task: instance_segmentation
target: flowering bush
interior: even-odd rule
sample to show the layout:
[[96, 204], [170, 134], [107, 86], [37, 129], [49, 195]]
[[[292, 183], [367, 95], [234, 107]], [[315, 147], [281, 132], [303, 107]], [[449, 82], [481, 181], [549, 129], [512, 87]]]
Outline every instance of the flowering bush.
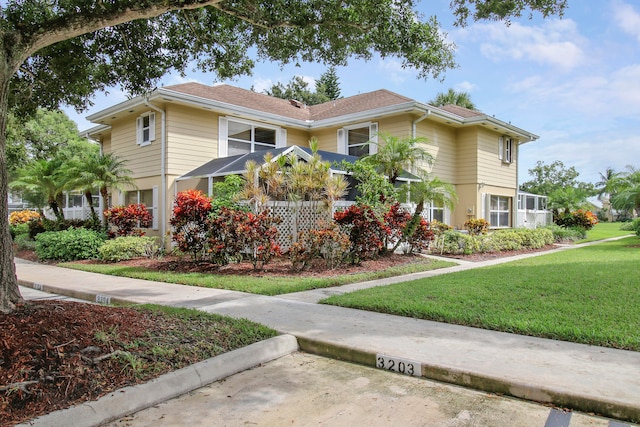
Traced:
[[580, 209], [573, 212], [566, 212], [559, 217], [556, 221], [557, 224], [563, 227], [568, 228], [573, 228], [578, 227], [583, 229], [588, 230], [592, 229], [594, 225], [598, 223], [597, 216], [591, 212]]
[[109, 237], [122, 236], [142, 236], [146, 234], [139, 228], [149, 228], [152, 224], [152, 215], [143, 204], [133, 204], [126, 206], [118, 206], [110, 208], [104, 212], [104, 216], [109, 223], [116, 227], [116, 231], [109, 231]]
[[180, 250], [191, 254], [193, 260], [200, 260], [206, 255], [207, 235], [210, 225], [209, 216], [212, 210], [211, 199], [198, 190], [189, 190], [178, 193], [175, 199], [170, 223], [173, 228], [172, 235], [172, 239], [177, 245]]
[[464, 225], [465, 229], [469, 232], [470, 235], [475, 235], [486, 234], [490, 224], [483, 218], [477, 219], [470, 219], [465, 221]]
[[404, 234], [405, 228], [412, 217], [410, 213], [402, 209], [400, 203], [396, 202], [391, 206], [389, 210], [384, 216], [384, 220], [387, 226], [386, 247], [390, 245], [395, 248], [400, 242], [404, 240]]
[[12, 212], [9, 216], [10, 225], [15, 225], [20, 224], [27, 223], [33, 220], [37, 220], [41, 218], [41, 216], [38, 212], [30, 210], [24, 210], [20, 211]]
[[350, 247], [347, 255], [349, 260], [354, 264], [358, 263], [363, 260], [377, 257], [385, 244], [385, 239], [389, 232], [388, 226], [376, 216], [372, 208], [368, 205], [356, 204], [343, 211], [335, 212], [334, 219], [344, 233], [348, 235], [350, 240]]

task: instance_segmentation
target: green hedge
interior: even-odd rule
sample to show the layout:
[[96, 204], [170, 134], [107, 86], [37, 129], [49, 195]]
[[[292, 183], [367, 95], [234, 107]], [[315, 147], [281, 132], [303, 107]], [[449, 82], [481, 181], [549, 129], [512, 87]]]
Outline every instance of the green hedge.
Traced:
[[123, 236], [112, 240], [108, 240], [99, 248], [99, 258], [105, 261], [116, 262], [144, 256], [149, 257], [153, 256], [158, 253], [159, 248], [155, 238], [146, 236]]
[[86, 259], [93, 259], [98, 257], [98, 251], [106, 239], [105, 234], [83, 228], [71, 228], [63, 231], [50, 231], [41, 233], [36, 236], [36, 253], [39, 259], [44, 260], [53, 260], [68, 261]]
[[555, 239], [552, 231], [545, 228], [539, 228], [537, 229], [511, 229], [497, 230], [485, 235], [471, 235], [452, 230], [444, 232], [440, 238], [436, 241], [436, 246], [434, 252], [449, 254], [461, 254], [486, 253], [508, 251], [526, 249], [538, 249], [554, 243]]

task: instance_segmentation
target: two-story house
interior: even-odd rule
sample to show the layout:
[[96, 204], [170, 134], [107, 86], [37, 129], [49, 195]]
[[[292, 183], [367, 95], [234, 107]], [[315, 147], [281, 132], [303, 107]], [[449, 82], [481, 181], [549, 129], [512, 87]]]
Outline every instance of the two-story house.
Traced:
[[[241, 173], [244, 168], [242, 161], [250, 153], [296, 146], [308, 148], [310, 139], [317, 138], [321, 152], [358, 156], [375, 151], [378, 135], [382, 133], [403, 137], [425, 137], [428, 142], [424, 147], [435, 157], [435, 163], [429, 172], [454, 185], [460, 202], [451, 212], [435, 205], [429, 207], [430, 215], [460, 229], [468, 218], [485, 218], [494, 228], [511, 227], [516, 223], [518, 151], [520, 145], [538, 139], [536, 135], [488, 115], [456, 106], [435, 107], [386, 90], [378, 90], [308, 107], [294, 100], [284, 100], [228, 85], [208, 86], [197, 83], [186, 83], [156, 89], [147, 95], [134, 98], [91, 115], [87, 118], [98, 125], [87, 132], [88, 136], [100, 142], [103, 152], [112, 152], [127, 162], [139, 189], [112, 195], [112, 204], [144, 203], [154, 215], [154, 225], [149, 234], [164, 235], [168, 230], [172, 202], [177, 191], [185, 190], [185, 182], [202, 189], [209, 188], [202, 184], [230, 173]], [[215, 165], [202, 169], [204, 165], [216, 159]]]

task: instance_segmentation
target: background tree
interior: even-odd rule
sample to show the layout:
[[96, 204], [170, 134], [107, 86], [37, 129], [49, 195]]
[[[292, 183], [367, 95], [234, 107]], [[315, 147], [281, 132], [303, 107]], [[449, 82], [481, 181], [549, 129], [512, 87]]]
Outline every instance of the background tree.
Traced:
[[316, 92], [320, 93], [325, 95], [328, 100], [335, 100], [341, 98], [341, 92], [339, 80], [335, 67], [331, 66], [322, 74], [316, 82]]
[[542, 161], [538, 161], [535, 167], [527, 171], [534, 178], [525, 182], [520, 185], [520, 190], [540, 195], [548, 196], [549, 200], [548, 204], [554, 214], [554, 218], [557, 218], [561, 210], [565, 212], [588, 206], [587, 198], [597, 194], [593, 184], [579, 181], [577, 179], [579, 174], [574, 167], [566, 168], [562, 161], [558, 160], [549, 165], [544, 164]]
[[476, 110], [476, 107], [472, 101], [471, 102], [470, 95], [466, 92], [458, 92], [451, 88], [445, 93], [438, 93], [435, 98], [429, 101], [429, 104], [439, 107], [450, 105], [454, 105], [466, 108], [472, 110]]
[[[249, 73], [254, 64], [250, 51], [259, 58], [284, 63], [292, 61], [318, 61], [333, 64], [345, 64], [349, 57], [370, 59], [375, 51], [383, 57], [399, 57], [403, 67], [415, 68], [419, 77], [437, 76], [454, 65], [452, 47], [446, 42], [435, 17], [424, 21], [415, 13], [413, 0], [399, 2], [392, 0], [353, 0], [346, 2], [310, 2], [298, 0], [282, 3], [263, 1], [224, 2], [219, 0], [130, 0], [102, 1], [72, 0], [32, 1], [8, 0], [0, 10], [0, 200], [0, 311], [9, 312], [20, 299], [18, 290], [9, 231], [7, 193], [6, 128], [8, 112], [12, 110], [20, 117], [35, 111], [37, 107], [56, 109], [62, 103], [83, 109], [94, 92], [118, 84], [129, 93], [140, 94], [152, 87], [166, 72], [194, 66], [223, 78]], [[526, 7], [547, 13], [550, 8], [562, 12], [564, 0], [517, 0], [505, 7], [499, 2], [486, 3], [479, 0], [456, 0], [451, 7], [462, 24], [471, 16], [505, 19], [520, 14]]]
[[267, 95], [282, 99], [295, 100], [302, 102], [306, 105], [317, 105], [329, 101], [330, 99], [324, 92], [311, 90], [308, 83], [300, 76], [295, 76], [285, 85], [279, 82], [274, 85], [269, 89], [262, 91]]
[[29, 163], [18, 171], [18, 178], [10, 184], [11, 188], [25, 192], [36, 200], [46, 200], [47, 205], [51, 210], [57, 219], [64, 220], [62, 208], [63, 204], [63, 194], [68, 178], [62, 166], [62, 160], [58, 158], [49, 160], [41, 159]]

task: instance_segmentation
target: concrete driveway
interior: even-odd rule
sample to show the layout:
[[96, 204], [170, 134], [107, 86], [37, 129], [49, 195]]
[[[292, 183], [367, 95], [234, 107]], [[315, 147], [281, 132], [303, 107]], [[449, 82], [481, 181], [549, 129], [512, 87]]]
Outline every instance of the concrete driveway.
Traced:
[[630, 426], [627, 424], [574, 412], [565, 412], [545, 406], [510, 398], [485, 393], [415, 377], [411, 377], [304, 353], [297, 352], [249, 370], [242, 372], [172, 400], [108, 424], [107, 427], [206, 426], [346, 426], [441, 426], [454, 427], [477, 426], [543, 427]]

